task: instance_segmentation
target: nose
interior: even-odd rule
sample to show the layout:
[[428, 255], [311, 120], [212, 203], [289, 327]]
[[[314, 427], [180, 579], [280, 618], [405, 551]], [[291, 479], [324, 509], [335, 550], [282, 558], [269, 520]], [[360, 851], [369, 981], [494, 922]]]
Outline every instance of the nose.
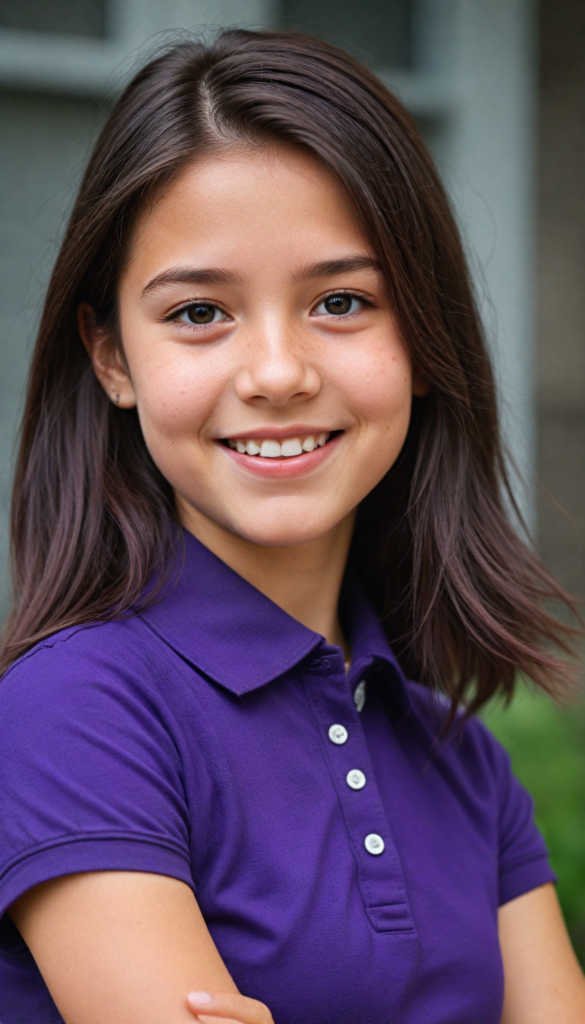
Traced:
[[236, 391], [241, 400], [260, 405], [266, 404], [276, 407], [283, 407], [291, 403], [301, 403], [315, 396], [321, 388], [321, 378], [312, 356], [311, 349], [303, 335], [302, 328], [295, 328], [268, 317], [263, 324], [250, 325], [249, 336], [243, 351], [242, 364], [236, 379]]

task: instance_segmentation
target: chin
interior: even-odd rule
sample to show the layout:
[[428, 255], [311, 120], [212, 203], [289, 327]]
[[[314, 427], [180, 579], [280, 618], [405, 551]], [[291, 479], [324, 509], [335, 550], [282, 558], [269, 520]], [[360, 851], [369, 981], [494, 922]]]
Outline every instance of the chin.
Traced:
[[261, 527], [257, 522], [253, 524], [233, 524], [231, 529], [249, 542], [259, 546], [274, 547], [284, 547], [308, 544], [322, 536], [330, 530], [336, 524], [328, 522], [307, 522], [307, 516], [303, 521], [303, 516], [297, 515], [281, 519], [274, 523], [264, 522]]

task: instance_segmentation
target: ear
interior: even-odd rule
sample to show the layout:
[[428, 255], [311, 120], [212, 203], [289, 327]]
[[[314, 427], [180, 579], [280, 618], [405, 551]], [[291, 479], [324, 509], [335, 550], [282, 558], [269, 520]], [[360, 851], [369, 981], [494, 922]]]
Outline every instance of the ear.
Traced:
[[119, 407], [128, 409], [136, 406], [136, 398], [130, 376], [121, 352], [110, 332], [98, 326], [93, 309], [86, 303], [82, 303], [78, 308], [77, 316], [78, 328], [81, 338], [90, 358], [96, 376], [110, 400]]
[[429, 385], [421, 377], [416, 370], [413, 370], [412, 381], [412, 392], [415, 397], [424, 397], [429, 393], [430, 389]]

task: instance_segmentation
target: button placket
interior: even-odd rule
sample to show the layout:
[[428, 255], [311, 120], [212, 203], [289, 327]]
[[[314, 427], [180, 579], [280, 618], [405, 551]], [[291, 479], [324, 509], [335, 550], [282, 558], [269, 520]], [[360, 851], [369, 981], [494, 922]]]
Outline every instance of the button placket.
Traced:
[[323, 739], [325, 755], [342, 810], [349, 838], [357, 864], [360, 887], [368, 916], [377, 931], [412, 930], [413, 926], [398, 856], [392, 840], [377, 788], [360, 717], [346, 678], [333, 673], [314, 680], [308, 674], [304, 676], [305, 686]]

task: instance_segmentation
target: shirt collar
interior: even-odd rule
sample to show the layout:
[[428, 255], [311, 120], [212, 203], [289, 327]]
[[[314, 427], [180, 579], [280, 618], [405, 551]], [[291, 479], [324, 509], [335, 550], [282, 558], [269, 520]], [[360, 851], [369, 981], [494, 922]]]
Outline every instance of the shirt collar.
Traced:
[[[318, 649], [320, 654], [331, 650], [323, 636], [302, 625], [218, 558], [190, 534], [184, 531], [185, 546], [183, 563], [171, 577], [175, 581], [158, 601], [140, 612], [140, 617], [175, 650], [204, 674], [237, 695], [248, 693], [270, 682], [290, 670]], [[353, 666], [379, 661], [390, 665], [402, 685], [404, 680], [401, 670], [389, 647], [374, 611], [358, 584], [349, 573], [344, 582], [341, 601], [342, 614], [351, 646]]]

